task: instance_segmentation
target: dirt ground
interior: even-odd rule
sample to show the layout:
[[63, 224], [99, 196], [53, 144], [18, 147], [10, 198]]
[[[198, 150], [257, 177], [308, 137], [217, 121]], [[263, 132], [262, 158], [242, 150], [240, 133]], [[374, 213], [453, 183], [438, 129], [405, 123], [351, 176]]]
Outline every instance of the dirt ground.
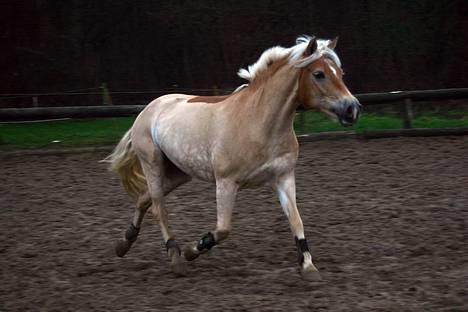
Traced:
[[[303, 281], [297, 271], [295, 246], [286, 221], [274, 192], [267, 188], [240, 191], [234, 216], [234, 230], [229, 240], [189, 264], [189, 277], [177, 278], [171, 273], [159, 229], [147, 215], [139, 239], [125, 258], [116, 258], [113, 249], [114, 242], [123, 235], [132, 215], [132, 203], [120, 188], [118, 178], [107, 171], [105, 165], [97, 162], [106, 155], [102, 152], [54, 156], [19, 156], [0, 159], [0, 268], [0, 311], [468, 311], [468, 137], [455, 137], [385, 139], [368, 141], [342, 140], [303, 143], [297, 171], [298, 200], [313, 258], [324, 279], [320, 284]], [[196, 240], [215, 225], [215, 196], [212, 184], [192, 182], [178, 189], [167, 199], [172, 227], [183, 245]]]

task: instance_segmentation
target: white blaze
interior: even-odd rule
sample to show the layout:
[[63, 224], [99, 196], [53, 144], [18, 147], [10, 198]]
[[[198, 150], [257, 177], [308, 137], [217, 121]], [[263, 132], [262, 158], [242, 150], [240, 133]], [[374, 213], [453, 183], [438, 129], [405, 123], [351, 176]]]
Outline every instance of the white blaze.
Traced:
[[328, 64], [328, 65], [330, 69], [336, 77], [337, 73], [337, 72], [335, 68], [330, 64]]

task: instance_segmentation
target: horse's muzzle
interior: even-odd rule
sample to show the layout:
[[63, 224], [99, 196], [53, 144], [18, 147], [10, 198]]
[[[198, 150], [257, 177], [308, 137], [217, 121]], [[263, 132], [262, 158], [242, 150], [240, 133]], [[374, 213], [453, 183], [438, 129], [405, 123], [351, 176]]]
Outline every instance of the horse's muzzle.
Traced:
[[350, 98], [343, 99], [339, 101], [337, 109], [335, 111], [341, 125], [346, 126], [350, 126], [354, 124], [359, 118], [362, 108], [362, 106], [357, 99], [353, 97], [348, 97]]

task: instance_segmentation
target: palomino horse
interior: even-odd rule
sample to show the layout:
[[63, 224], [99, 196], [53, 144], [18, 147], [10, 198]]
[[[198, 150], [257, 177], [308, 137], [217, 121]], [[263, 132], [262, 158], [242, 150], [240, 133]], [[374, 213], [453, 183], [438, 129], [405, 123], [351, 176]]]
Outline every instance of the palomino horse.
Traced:
[[[306, 108], [317, 109], [337, 118], [342, 125], [351, 125], [358, 119], [361, 106], [342, 81], [341, 63], [334, 49], [338, 40], [323, 40], [305, 36], [297, 38], [296, 45], [290, 48], [274, 47], [266, 50], [255, 64], [239, 71], [239, 76], [248, 80], [249, 84], [243, 86], [228, 96], [199, 96], [179, 94], [170, 94], [155, 99], [139, 114], [130, 130], [126, 133], [111, 155], [104, 160], [111, 164], [111, 169], [120, 175], [124, 187], [137, 202], [133, 220], [122, 239], [116, 244], [116, 254], [122, 258], [137, 238], [145, 212], [150, 207], [160, 226], [173, 271], [178, 275], [186, 275], [186, 260], [193, 260], [227, 238], [231, 230], [231, 218], [237, 193], [240, 188], [265, 184], [269, 184], [277, 190], [282, 208], [288, 218], [298, 251], [299, 265], [304, 278], [310, 280], [321, 279], [318, 271], [314, 265], [304, 234], [303, 224], [296, 204], [295, 167], [298, 155], [298, 143], [293, 127], [296, 108], [300, 105]], [[217, 219], [216, 229], [203, 235], [201, 239], [181, 251], [169, 227], [167, 212], [164, 206], [164, 197], [181, 184], [190, 181], [192, 177], [216, 183]]]

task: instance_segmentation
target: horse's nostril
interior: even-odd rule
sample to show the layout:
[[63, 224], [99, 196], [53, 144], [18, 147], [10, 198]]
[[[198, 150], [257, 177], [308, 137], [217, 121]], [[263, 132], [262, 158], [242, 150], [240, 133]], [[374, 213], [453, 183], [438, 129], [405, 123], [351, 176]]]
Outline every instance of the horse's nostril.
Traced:
[[336, 108], [338, 108], [336, 114], [339, 120], [342, 125], [349, 126], [353, 124], [358, 120], [360, 113], [360, 104], [358, 101], [348, 100], [350, 99], [346, 99], [342, 101], [340, 101], [340, 105]]

